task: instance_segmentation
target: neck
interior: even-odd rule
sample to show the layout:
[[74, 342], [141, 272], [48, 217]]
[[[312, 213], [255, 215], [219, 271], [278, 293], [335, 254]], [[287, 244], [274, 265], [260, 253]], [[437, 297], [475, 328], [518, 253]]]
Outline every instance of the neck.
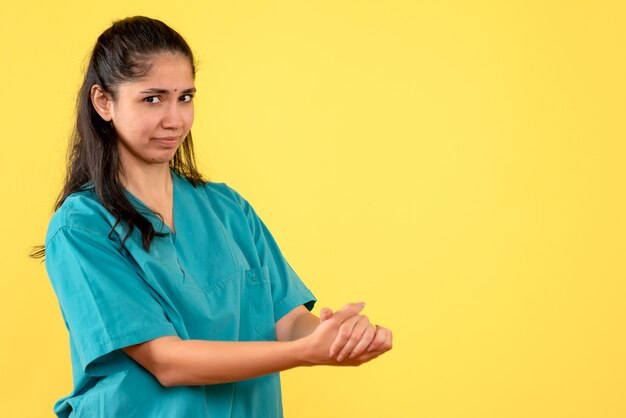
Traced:
[[168, 162], [163, 164], [139, 165], [131, 165], [124, 167], [120, 177], [120, 181], [125, 188], [136, 196], [146, 198], [149, 200], [156, 199], [161, 199], [172, 194], [172, 178]]

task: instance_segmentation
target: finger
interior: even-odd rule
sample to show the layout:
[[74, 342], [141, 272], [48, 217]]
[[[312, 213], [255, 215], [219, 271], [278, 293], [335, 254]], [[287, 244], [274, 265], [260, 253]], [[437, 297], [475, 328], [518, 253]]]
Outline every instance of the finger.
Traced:
[[[369, 323], [368, 319], [359, 316], [357, 321], [354, 326], [344, 345], [340, 350], [337, 347], [334, 351], [338, 353], [337, 357], [337, 361], [341, 361], [347, 357], [352, 351], [357, 344], [361, 339]], [[347, 322], [352, 320], [348, 320]]]
[[357, 357], [363, 353], [367, 349], [374, 338], [376, 333], [376, 328], [370, 324], [366, 329], [361, 338], [356, 345], [348, 357], [353, 358]]
[[339, 328], [337, 335], [330, 348], [330, 357], [335, 357], [344, 347], [349, 340], [352, 334], [353, 330], [355, 326], [358, 322], [360, 318], [359, 316], [353, 316], [342, 323]]
[[393, 336], [391, 330], [388, 330], [387, 328], [387, 338], [385, 343], [384, 346], [386, 350], [387, 351], [392, 349], [393, 343], [392, 344]]
[[354, 362], [358, 365], [376, 358], [392, 349], [392, 340], [393, 338], [391, 330], [383, 327], [377, 326], [377, 335], [376, 339], [382, 341], [377, 348], [375, 348], [371, 351], [367, 350], [360, 355], [350, 360], [350, 362]]
[[353, 365], [358, 366], [379, 357], [385, 353], [376, 351], [372, 352], [367, 352], [367, 351], [354, 358], [345, 360], [341, 363], [334, 363], [337, 365]]
[[332, 310], [329, 308], [322, 308], [320, 312], [320, 318], [321, 322], [322, 322], [331, 318], [333, 314]]
[[385, 342], [387, 339], [387, 329], [383, 327], [379, 326], [376, 326], [376, 333], [374, 338], [370, 345], [368, 346], [367, 351], [370, 352], [378, 350]]
[[364, 309], [365, 303], [362, 302], [358, 303], [351, 303], [346, 305], [332, 315], [332, 320], [340, 324], [346, 320], [358, 314]]
[[367, 329], [371, 324], [366, 316], [357, 316], [358, 320], [354, 326], [351, 333], [344, 346], [340, 351], [336, 350], [337, 353], [338, 351], [337, 360], [341, 361], [347, 357], [351, 353], [362, 338], [364, 334]]
[[392, 347], [392, 334], [390, 330], [382, 327], [381, 334], [383, 340], [382, 343], [377, 346], [374, 350], [374, 351], [378, 352], [383, 353], [390, 350]]

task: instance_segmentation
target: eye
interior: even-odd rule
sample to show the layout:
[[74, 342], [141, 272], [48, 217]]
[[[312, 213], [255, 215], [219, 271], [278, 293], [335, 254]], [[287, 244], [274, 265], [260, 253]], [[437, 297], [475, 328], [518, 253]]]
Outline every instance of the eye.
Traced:
[[[144, 98], [144, 101], [148, 103], [158, 103], [160, 102], [160, 98], [157, 96], [152, 96]], [[158, 102], [153, 100], [153, 99], [157, 99], [159, 100]]]
[[[182, 101], [187, 102], [191, 102], [194, 96], [191, 94], [186, 94], [182, 96], [181, 97]], [[183, 98], [187, 98], [188, 99], [183, 99]]]

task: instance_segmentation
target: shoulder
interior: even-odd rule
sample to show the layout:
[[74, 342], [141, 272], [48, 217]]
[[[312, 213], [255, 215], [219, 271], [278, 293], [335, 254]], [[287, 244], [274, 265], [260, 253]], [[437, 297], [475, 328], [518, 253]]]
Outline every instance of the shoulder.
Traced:
[[212, 195], [217, 198], [235, 203], [240, 206], [245, 202], [245, 199], [234, 189], [224, 182], [210, 182], [205, 184], [206, 189], [208, 194]]
[[248, 203], [239, 192], [225, 182], [211, 181], [207, 181], [194, 187], [191, 183], [182, 176], [174, 172], [175, 177], [185, 190], [186, 192], [191, 193], [198, 194], [209, 200], [212, 206], [226, 205], [227, 206], [235, 205], [243, 209]]
[[54, 213], [49, 223], [46, 235], [46, 245], [61, 229], [79, 229], [98, 234], [108, 234], [115, 223], [115, 219], [113, 215], [108, 212], [101, 203], [92, 187], [87, 187], [68, 196], [60, 207]]

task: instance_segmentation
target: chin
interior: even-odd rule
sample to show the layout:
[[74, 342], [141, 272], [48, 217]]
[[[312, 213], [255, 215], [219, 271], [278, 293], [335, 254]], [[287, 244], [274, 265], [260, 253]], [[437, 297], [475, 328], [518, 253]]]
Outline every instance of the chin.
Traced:
[[154, 164], [168, 164], [173, 160], [174, 156], [175, 155], [169, 155], [167, 156], [157, 156], [150, 159], [150, 162]]

